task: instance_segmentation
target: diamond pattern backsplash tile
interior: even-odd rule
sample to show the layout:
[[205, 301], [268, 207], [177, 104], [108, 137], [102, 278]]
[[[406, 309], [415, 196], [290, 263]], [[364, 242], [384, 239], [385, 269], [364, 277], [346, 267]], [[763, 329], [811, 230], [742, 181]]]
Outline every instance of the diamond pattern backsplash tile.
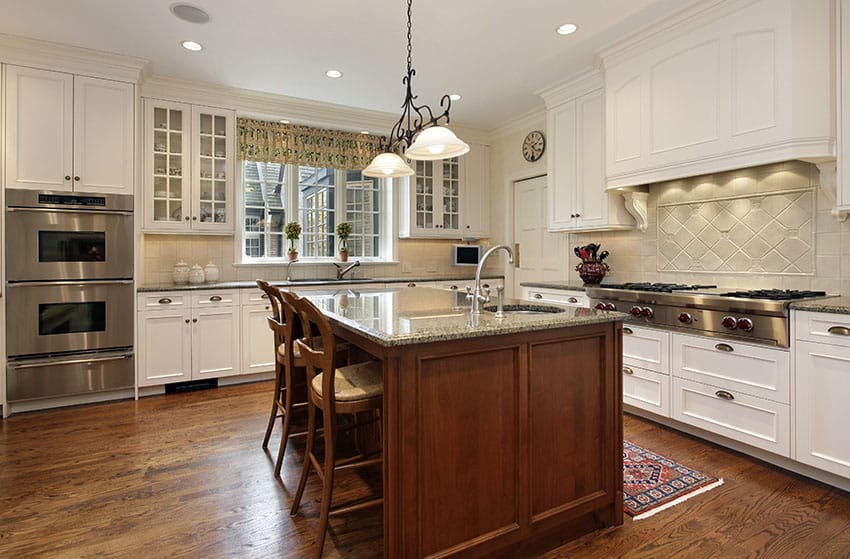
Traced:
[[657, 210], [658, 236], [657, 271], [811, 275], [815, 274], [815, 188], [801, 189], [699, 201], [658, 205]]

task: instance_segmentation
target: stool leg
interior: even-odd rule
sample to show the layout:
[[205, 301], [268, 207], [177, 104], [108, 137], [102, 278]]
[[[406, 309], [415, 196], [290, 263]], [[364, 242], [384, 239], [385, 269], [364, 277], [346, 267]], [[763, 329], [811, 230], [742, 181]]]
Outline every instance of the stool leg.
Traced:
[[275, 380], [274, 397], [267, 427], [262, 444], [262, 449], [267, 449], [270, 438], [278, 412], [278, 402], [280, 397], [281, 381], [281, 364], [276, 361], [275, 370]]
[[274, 473], [275, 477], [280, 477], [280, 473], [285, 450], [288, 441], [290, 428], [292, 409], [293, 405], [292, 398], [292, 391], [290, 388], [292, 385], [292, 376], [289, 372], [289, 367], [285, 367], [285, 381], [286, 387], [283, 389], [285, 393], [284, 398], [284, 406], [282, 428], [281, 441], [278, 454], [276, 461]]
[[321, 559], [328, 527], [331, 504], [334, 479], [335, 465], [335, 445], [334, 436], [336, 427], [335, 422], [335, 414], [326, 412], [323, 414], [324, 424], [324, 428], [323, 432], [324, 436], [325, 454], [323, 466], [324, 474], [322, 504], [320, 516], [320, 522], [317, 537], [317, 546], [316, 559]]
[[292, 516], [296, 516], [302, 498], [312, 461], [311, 458], [314, 448], [316, 430], [315, 425], [316, 406], [308, 395], [308, 416], [307, 437], [306, 446], [301, 475], [296, 493], [294, 497], [290, 512]]

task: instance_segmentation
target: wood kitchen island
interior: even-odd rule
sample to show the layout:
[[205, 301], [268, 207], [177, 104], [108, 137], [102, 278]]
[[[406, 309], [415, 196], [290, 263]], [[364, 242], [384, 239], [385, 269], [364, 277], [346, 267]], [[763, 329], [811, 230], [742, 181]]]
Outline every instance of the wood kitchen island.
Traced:
[[507, 316], [497, 320], [490, 311], [473, 318], [463, 294], [424, 288], [304, 293], [329, 316], [337, 334], [384, 361], [384, 558], [454, 557], [527, 557], [596, 529], [622, 523], [621, 321], [625, 315], [571, 307], [561, 313]]

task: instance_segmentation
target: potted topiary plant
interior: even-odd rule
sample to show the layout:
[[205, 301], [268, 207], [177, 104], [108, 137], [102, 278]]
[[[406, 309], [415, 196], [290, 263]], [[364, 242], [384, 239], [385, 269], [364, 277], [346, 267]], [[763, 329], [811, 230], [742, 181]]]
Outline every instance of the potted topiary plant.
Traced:
[[336, 232], [339, 242], [339, 251], [340, 259], [343, 263], [347, 261], [349, 252], [347, 241], [352, 232], [352, 225], [348, 222], [340, 222], [336, 228]]
[[290, 260], [297, 260], [298, 256], [298, 251], [297, 242], [300, 236], [302, 229], [298, 222], [290, 222], [286, 224], [284, 231], [289, 242], [288, 255]]

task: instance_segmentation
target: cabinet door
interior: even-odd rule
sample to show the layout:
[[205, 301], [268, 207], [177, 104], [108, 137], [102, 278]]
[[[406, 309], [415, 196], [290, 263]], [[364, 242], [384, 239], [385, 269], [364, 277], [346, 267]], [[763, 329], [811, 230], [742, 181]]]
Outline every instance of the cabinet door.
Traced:
[[581, 227], [603, 227], [608, 225], [609, 214], [608, 210], [609, 196], [605, 191], [605, 170], [604, 113], [604, 99], [602, 90], [577, 98], [575, 106], [577, 149], [575, 195], [576, 226]]
[[806, 342], [798, 342], [795, 349], [796, 371], [796, 397], [795, 401], [796, 431], [796, 460], [850, 479], [850, 432], [847, 428], [850, 423], [850, 408], [847, 404], [847, 397], [850, 392], [850, 347], [842, 347]]
[[231, 376], [239, 373], [240, 362], [239, 357], [239, 306], [214, 308], [194, 309], [192, 313], [192, 376], [194, 380], [205, 378]]
[[623, 328], [623, 357], [624, 363], [660, 373], [670, 374], [670, 333], [665, 331], [626, 324]]
[[549, 231], [560, 231], [570, 229], [575, 225], [576, 157], [577, 150], [576, 139], [576, 101], [570, 101], [548, 111], [547, 126], [552, 148], [548, 156], [549, 185], [548, 190], [549, 199], [547, 220]]
[[72, 190], [73, 160], [73, 76], [69, 74], [14, 66], [6, 66], [6, 115], [5, 144], [6, 154], [5, 187], [61, 191]]
[[242, 342], [241, 347], [241, 372], [245, 374], [273, 371], [275, 366], [275, 351], [273, 334], [268, 325], [267, 317], [271, 315], [271, 306], [267, 304], [253, 304], [242, 306], [241, 333]]
[[234, 231], [233, 216], [233, 168], [234, 112], [229, 110], [192, 106], [192, 202], [191, 221], [193, 230], [224, 232]]
[[461, 234], [461, 196], [465, 166], [463, 158], [454, 158], [446, 160], [426, 161], [410, 161], [416, 173], [409, 180], [408, 191], [402, 194], [400, 207], [402, 212], [409, 212], [400, 221], [399, 237], [448, 238], [459, 238]]
[[147, 99], [144, 108], [144, 125], [145, 131], [144, 146], [143, 191], [145, 207], [145, 228], [149, 230], [170, 231], [182, 231], [190, 229], [191, 192], [189, 155], [190, 145], [190, 127], [191, 109], [190, 105]]
[[462, 227], [461, 236], [472, 238], [484, 238], [490, 236], [489, 169], [489, 148], [485, 146], [472, 146], [470, 151], [464, 158], [464, 167], [461, 205]]
[[74, 191], [85, 192], [133, 194], [135, 96], [133, 84], [78, 76], [74, 78]]
[[175, 382], [191, 380], [191, 326], [189, 309], [175, 308], [163, 310], [138, 312], [138, 345], [137, 349], [138, 365], [138, 386], [160, 385]]
[[670, 375], [659, 373], [623, 364], [623, 403], [666, 417], [670, 417]]

